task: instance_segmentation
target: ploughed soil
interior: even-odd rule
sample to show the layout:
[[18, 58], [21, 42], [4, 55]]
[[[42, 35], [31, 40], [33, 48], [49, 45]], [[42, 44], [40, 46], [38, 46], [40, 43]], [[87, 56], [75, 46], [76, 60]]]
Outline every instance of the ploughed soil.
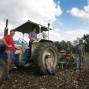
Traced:
[[58, 67], [56, 71], [56, 75], [54, 76], [44, 75], [46, 76], [41, 76], [33, 73], [33, 69], [21, 70], [15, 70], [11, 71], [10, 75], [12, 79], [13, 80], [8, 80], [3, 82], [0, 86], [0, 89], [89, 89], [89, 54], [86, 54], [85, 61], [84, 59], [83, 66], [83, 70], [77, 70], [76, 72], [75, 67], [75, 65], [70, 66], [72, 67], [64, 66], [64, 68], [62, 69]]

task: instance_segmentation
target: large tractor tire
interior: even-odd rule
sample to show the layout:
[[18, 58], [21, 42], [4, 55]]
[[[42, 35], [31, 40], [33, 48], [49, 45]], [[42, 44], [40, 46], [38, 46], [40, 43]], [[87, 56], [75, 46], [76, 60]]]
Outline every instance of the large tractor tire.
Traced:
[[46, 74], [48, 74], [47, 69], [45, 63], [45, 57], [47, 53], [50, 53], [53, 61], [53, 63], [55, 67], [55, 69], [56, 69], [58, 61], [57, 49], [55, 45], [51, 42], [44, 42], [40, 44], [37, 48], [34, 53], [33, 60], [34, 58], [33, 64], [33, 68], [34, 66], [35, 72], [36, 72], [43, 75]]
[[6, 63], [2, 60], [0, 58], [0, 84], [3, 80], [4, 82], [5, 76], [6, 78], [7, 70]]

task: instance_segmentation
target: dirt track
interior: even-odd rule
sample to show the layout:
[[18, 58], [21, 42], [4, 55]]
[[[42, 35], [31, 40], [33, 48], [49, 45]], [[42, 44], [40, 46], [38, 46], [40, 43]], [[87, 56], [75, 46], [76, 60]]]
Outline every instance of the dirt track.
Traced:
[[72, 67], [68, 68], [64, 67], [64, 69], [63, 70], [59, 68], [58, 68], [56, 72], [56, 76], [47, 76], [49, 75], [41, 76], [35, 75], [32, 71], [32, 69], [23, 71], [19, 71], [17, 70], [13, 71], [12, 70], [10, 74], [13, 79], [10, 81], [4, 81], [4, 82], [1, 86], [0, 84], [0, 89], [89, 89], [89, 54], [87, 54], [85, 59], [83, 63], [83, 70], [81, 70], [75, 71], [75, 66], [73, 65]]

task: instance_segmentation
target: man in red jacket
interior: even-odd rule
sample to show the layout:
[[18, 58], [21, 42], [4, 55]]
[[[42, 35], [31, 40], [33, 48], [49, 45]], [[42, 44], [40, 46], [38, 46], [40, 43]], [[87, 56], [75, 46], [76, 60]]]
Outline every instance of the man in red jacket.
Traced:
[[[15, 34], [15, 30], [11, 30], [10, 33], [10, 35], [7, 35], [2, 38], [3, 43], [6, 45], [5, 51], [7, 54], [8, 60], [7, 58], [7, 63], [8, 73], [9, 73], [11, 62], [14, 55], [15, 54], [19, 54], [19, 63], [21, 63], [22, 51], [22, 49], [18, 48], [15, 44], [13, 38], [13, 37]], [[9, 75], [8, 74], [7, 79], [11, 79]]]

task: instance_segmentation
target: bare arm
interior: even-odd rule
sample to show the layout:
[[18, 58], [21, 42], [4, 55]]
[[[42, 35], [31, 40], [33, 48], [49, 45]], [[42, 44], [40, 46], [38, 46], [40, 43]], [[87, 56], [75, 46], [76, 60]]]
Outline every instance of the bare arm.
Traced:
[[39, 40], [37, 37], [36, 40]]
[[5, 39], [3, 37], [2, 40], [3, 42], [7, 47], [8, 45]]
[[10, 44], [9, 46], [4, 38], [2, 38], [3, 43], [8, 47], [10, 46]]

